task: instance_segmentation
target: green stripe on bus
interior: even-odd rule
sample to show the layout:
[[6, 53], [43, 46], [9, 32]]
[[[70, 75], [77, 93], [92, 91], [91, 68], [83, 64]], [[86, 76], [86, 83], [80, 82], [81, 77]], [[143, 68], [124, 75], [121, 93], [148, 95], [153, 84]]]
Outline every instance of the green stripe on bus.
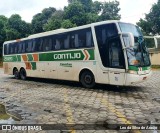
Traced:
[[134, 66], [129, 66], [129, 68], [128, 66], [129, 70], [131, 70], [138, 71], [138, 67]]
[[21, 55], [17, 55], [17, 58], [20, 63], [21, 61]]
[[90, 50], [87, 50], [90, 55], [89, 61], [90, 60], [94, 60], [95, 58], [94, 59], [95, 54], [94, 56], [94, 50], [92, 49], [88, 49]]
[[39, 54], [39, 61], [62, 61], [77, 60], [84, 60], [88, 58], [86, 57], [91, 57], [87, 60], [94, 60], [94, 50], [92, 49], [88, 50], [85, 50], [89, 53], [82, 52], [82, 50], [72, 51], [61, 52], [57, 52], [43, 53]]
[[28, 54], [27, 57], [28, 57], [28, 61], [33, 61], [33, 57], [32, 54]]
[[[57, 52], [41, 53], [36, 53], [39, 54], [39, 61], [62, 61], [77, 60], [95, 60], [94, 49], [88, 49], [84, 50], [85, 49], [81, 50], [69, 51], [61, 52]], [[21, 59], [21, 55], [14, 55], [12, 56], [4, 56], [4, 62], [19, 62], [17, 61], [21, 62], [22, 61]], [[34, 60], [32, 54], [27, 54], [28, 60], [28, 61], [32, 61]]]
[[4, 56], [3, 58], [3, 62], [17, 62], [18, 60], [17, 56], [16, 55], [14, 56]]
[[32, 70], [36, 70], [37, 69], [36, 64], [36, 62], [31, 62], [32, 68]]
[[142, 71], [147, 70], [151, 69], [149, 68], [151, 67], [140, 67], [132, 66], [127, 67], [129, 68], [129, 70], [139, 71], [139, 68], [142, 68]]
[[143, 72], [144, 70], [148, 70], [152, 67], [142, 67]]

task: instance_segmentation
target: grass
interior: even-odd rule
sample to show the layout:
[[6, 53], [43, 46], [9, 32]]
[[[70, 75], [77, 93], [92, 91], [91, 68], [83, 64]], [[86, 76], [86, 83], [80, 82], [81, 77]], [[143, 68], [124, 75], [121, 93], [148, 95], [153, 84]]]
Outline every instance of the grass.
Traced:
[[152, 69], [160, 69], [160, 65], [152, 65]]

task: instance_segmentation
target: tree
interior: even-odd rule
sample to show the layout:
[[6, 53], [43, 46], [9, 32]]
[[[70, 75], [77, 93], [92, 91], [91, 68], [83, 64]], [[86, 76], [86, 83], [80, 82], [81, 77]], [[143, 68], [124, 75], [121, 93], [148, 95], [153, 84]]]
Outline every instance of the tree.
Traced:
[[8, 18], [4, 17], [6, 16], [0, 15], [0, 47], [2, 47], [4, 40], [5, 42], [6, 36], [6, 32], [5, 31]]
[[65, 29], [69, 28], [76, 27], [76, 24], [74, 24], [69, 20], [64, 20], [61, 25], [62, 28], [67, 28]]
[[6, 18], [6, 17], [1, 15], [0, 18], [0, 49], [2, 48], [4, 41], [10, 40], [14, 40], [20, 38], [27, 37], [30, 33], [31, 35], [31, 25], [28, 23], [27, 23], [21, 19], [21, 16], [17, 14], [12, 14], [10, 18]]
[[58, 10], [53, 13], [51, 18], [47, 20], [49, 21], [45, 24], [44, 23], [43, 29], [46, 31], [53, 30], [61, 28], [61, 24], [63, 20], [64, 12], [62, 10]]
[[51, 17], [56, 10], [55, 8], [51, 7], [47, 8], [46, 8], [42, 10], [42, 13], [39, 13], [34, 16], [33, 17], [31, 25], [32, 23], [32, 27], [33, 33], [37, 33], [44, 32], [43, 26], [44, 28], [44, 26]]
[[[12, 16], [8, 19], [7, 24], [7, 28], [6, 26], [7, 31], [11, 31], [8, 33], [12, 32], [17, 33], [18, 36], [16, 37], [24, 38], [22, 37], [27, 37], [31, 32], [31, 28], [29, 23], [27, 23], [21, 19], [21, 16], [17, 14], [12, 14], [14, 15], [10, 15]], [[13, 39], [15, 39], [16, 36], [12, 38]], [[9, 39], [7, 36], [7, 40]], [[6, 33], [7, 35], [7, 32]]]
[[33, 17], [31, 24], [32, 22], [32, 32], [35, 33], [39, 33], [44, 31], [43, 28], [44, 23], [43, 19], [44, 21], [44, 16], [40, 13], [39, 13], [34, 16]]
[[83, 5], [79, 2], [73, 2], [73, 3], [68, 5], [68, 7], [65, 7], [64, 10], [64, 17], [65, 19], [69, 19], [72, 23], [77, 25], [78, 26], [86, 24], [86, 15]]
[[141, 27], [144, 33], [148, 35], [153, 35], [160, 34], [160, 0], [158, 0], [158, 2], [154, 4], [153, 5], [149, 13], [145, 15], [145, 19], [140, 19], [138, 23], [136, 24]]
[[102, 12], [100, 16], [100, 20], [118, 20], [122, 17], [117, 13], [121, 10], [120, 9], [119, 7], [118, 9], [119, 3], [118, 1], [110, 1], [112, 2], [108, 1], [110, 2], [105, 2], [101, 7], [103, 8], [101, 10]]
[[102, 8], [103, 7], [103, 3], [99, 2], [100, 1], [95, 1], [92, 5], [92, 13], [101, 14]]
[[90, 12], [92, 7], [92, 2], [93, 4], [92, 0], [68, 0], [69, 5], [70, 4], [73, 4], [78, 2], [82, 4], [86, 12]]
[[6, 40], [14, 40], [20, 38], [21, 38], [21, 35], [20, 34], [17, 30], [13, 29], [6, 29]]
[[64, 8], [65, 19], [68, 19], [72, 22], [70, 23], [74, 23], [78, 26], [91, 23], [94, 22], [105, 20], [118, 20], [122, 17], [117, 13], [121, 10], [120, 9], [118, 6], [119, 6], [119, 2], [118, 1], [106, 2], [100, 2], [96, 1], [94, 2], [91, 0], [68, 0], [69, 4], [68, 6]]
[[94, 13], [87, 13], [86, 16], [86, 24], [88, 24], [99, 21], [99, 17], [98, 14]]

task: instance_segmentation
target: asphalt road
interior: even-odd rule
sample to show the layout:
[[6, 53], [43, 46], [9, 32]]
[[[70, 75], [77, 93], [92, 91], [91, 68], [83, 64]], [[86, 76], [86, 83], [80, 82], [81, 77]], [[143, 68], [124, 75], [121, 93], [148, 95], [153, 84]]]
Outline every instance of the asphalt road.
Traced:
[[[147, 81], [143, 83], [132, 86], [118, 88], [113, 86], [107, 85], [97, 85], [92, 89], [87, 89], [82, 87], [79, 83], [46, 79], [29, 78], [25, 81], [19, 80], [14, 79], [13, 76], [5, 75], [3, 73], [3, 69], [0, 69], [0, 102], [6, 106], [6, 111], [17, 116], [17, 117], [21, 117], [22, 121], [15, 121], [15, 124], [54, 124], [59, 126], [56, 130], [52, 131], [33, 131], [33, 132], [44, 133], [69, 133], [67, 132], [76, 133], [115, 133], [124, 132], [128, 133], [132, 132], [137, 133], [153, 133], [154, 130], [105, 130], [108, 129], [115, 129], [118, 127], [117, 124], [151, 124], [160, 124], [160, 71], [153, 71], [152, 78]], [[60, 130], [58, 128], [61, 128], [62, 123], [68, 125], [72, 124], [78, 127], [72, 128], [68, 127], [69, 130], [64, 129]], [[30, 131], [22, 131], [28, 133], [33, 133]], [[14, 131], [3, 131], [6, 132], [16, 132]], [[77, 130], [82, 128], [84, 130]], [[84, 128], [85, 124], [87, 127]], [[90, 130], [85, 130], [88, 128]], [[159, 131], [155, 131], [155, 133]]]

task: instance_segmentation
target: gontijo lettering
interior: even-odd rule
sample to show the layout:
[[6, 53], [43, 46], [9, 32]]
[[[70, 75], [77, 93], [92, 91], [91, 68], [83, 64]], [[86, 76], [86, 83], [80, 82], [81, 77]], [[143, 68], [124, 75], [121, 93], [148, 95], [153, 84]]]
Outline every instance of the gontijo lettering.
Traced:
[[66, 53], [62, 54], [54, 54], [53, 58], [56, 60], [57, 59], [80, 59], [81, 57], [81, 53]]

